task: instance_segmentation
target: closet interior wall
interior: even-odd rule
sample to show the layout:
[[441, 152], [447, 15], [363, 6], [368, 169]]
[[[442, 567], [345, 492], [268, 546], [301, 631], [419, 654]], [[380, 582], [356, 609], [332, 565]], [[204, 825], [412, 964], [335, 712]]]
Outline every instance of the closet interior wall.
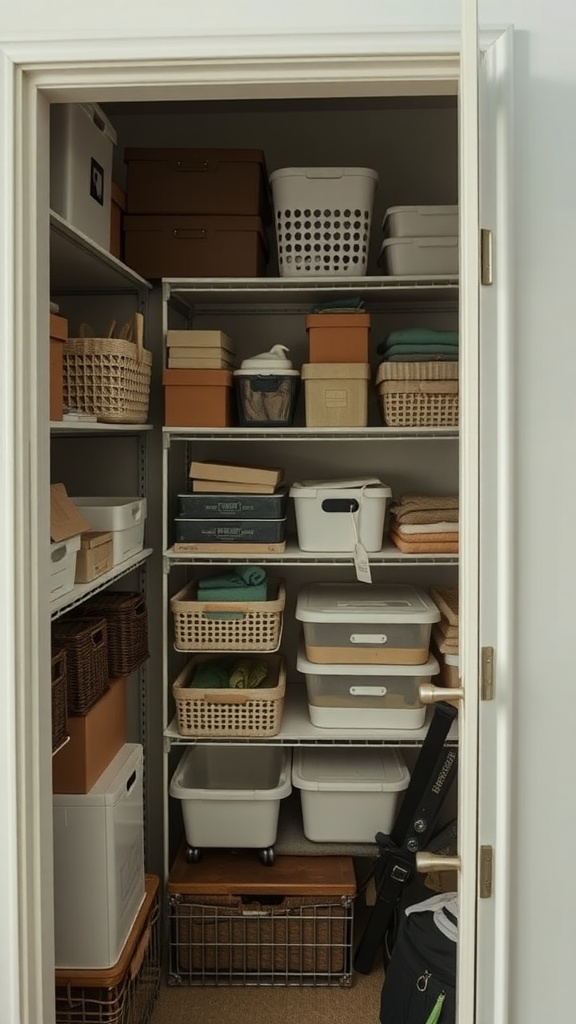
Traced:
[[[268, 173], [285, 166], [360, 166], [374, 168], [380, 176], [373, 211], [368, 275], [382, 274], [376, 263], [381, 239], [380, 226], [386, 209], [391, 205], [450, 204], [458, 202], [457, 98], [441, 96], [310, 100], [102, 104], [119, 137], [114, 153], [113, 180], [123, 189], [127, 180], [123, 154], [126, 147], [220, 147], [264, 150]], [[378, 440], [336, 442], [212, 441], [180, 446], [183, 458], [215, 458], [283, 466], [287, 481], [373, 474], [392, 487], [395, 498], [405, 492], [456, 493], [458, 486], [458, 443], [444, 440]], [[148, 439], [147, 474], [148, 519], [147, 543], [156, 552], [148, 568], [150, 658], [141, 708], [132, 707], [131, 722], [144, 724], [147, 802], [148, 870], [163, 873], [161, 832], [166, 796], [162, 767], [163, 748], [162, 727], [162, 617], [170, 614], [162, 605], [162, 485], [161, 427], [163, 422], [161, 371], [163, 362], [162, 301], [157, 287], [146, 300], [146, 344], [154, 356], [150, 419], [156, 429]], [[303, 320], [314, 301], [312, 294], [303, 305], [235, 306], [191, 301], [188, 312], [172, 306], [168, 312], [168, 325], [221, 329], [236, 340], [239, 360], [279, 343], [287, 345], [295, 367], [307, 361], [307, 338]], [[95, 440], [59, 439], [52, 447], [52, 479], [73, 480], [80, 493], [112, 493], [119, 482], [125, 494], [132, 485], [134, 437]], [[430, 301], [413, 294], [400, 299], [374, 297], [367, 306], [372, 315], [371, 358], [373, 371], [377, 363], [376, 346], [391, 330], [416, 326], [450, 329], [458, 325], [457, 301], [449, 296]], [[352, 564], [328, 566], [270, 566], [270, 572], [287, 580], [288, 590], [282, 650], [287, 659], [289, 682], [304, 684], [294, 667], [298, 632], [294, 612], [298, 586], [312, 580], [354, 580]], [[135, 306], [133, 296], [62, 296], [62, 310], [75, 329], [86, 320], [102, 327], [113, 307], [122, 314]], [[425, 586], [457, 581], [458, 566], [423, 561], [420, 565], [374, 565], [374, 582], [407, 582]], [[194, 573], [191, 567], [171, 570], [170, 593]], [[278, 276], [272, 222], [268, 227], [272, 256], [267, 276]], [[175, 472], [167, 500], [170, 509], [185, 477]], [[181, 830], [180, 807], [169, 808], [173, 837]], [[372, 387], [370, 424], [381, 424]], [[178, 658], [168, 649], [169, 678], [174, 678]], [[295, 421], [303, 424], [303, 393]], [[170, 759], [170, 766], [185, 748], [178, 747]]]

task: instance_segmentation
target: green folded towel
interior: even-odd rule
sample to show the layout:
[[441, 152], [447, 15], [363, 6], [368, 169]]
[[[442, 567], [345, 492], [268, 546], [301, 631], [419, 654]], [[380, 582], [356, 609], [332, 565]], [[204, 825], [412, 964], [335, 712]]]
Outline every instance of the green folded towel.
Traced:
[[268, 668], [267, 664], [263, 659], [253, 658], [238, 659], [230, 676], [229, 684], [232, 688], [249, 689], [257, 688], [266, 680], [268, 673]]
[[267, 601], [268, 587], [267, 582], [257, 586], [253, 586], [222, 588], [211, 589], [205, 588], [198, 590], [198, 600], [204, 602], [248, 602]]
[[458, 346], [449, 344], [439, 343], [434, 346], [425, 346], [416, 342], [413, 346], [406, 344], [393, 346], [380, 353], [384, 361], [394, 356], [401, 356], [411, 354], [418, 354], [424, 357], [430, 354], [436, 354], [441, 353], [451, 356], [452, 359], [457, 360], [459, 351]]
[[353, 296], [349, 296], [319, 304], [312, 308], [311, 313], [316, 314], [329, 313], [358, 312], [364, 309], [365, 304], [362, 298]]
[[232, 656], [211, 659], [201, 662], [196, 666], [191, 680], [189, 686], [193, 688], [228, 688], [230, 685], [230, 676], [234, 668], [235, 660]]
[[420, 346], [424, 349], [429, 346], [435, 347], [439, 351], [443, 351], [438, 346], [449, 345], [458, 348], [458, 332], [435, 330], [427, 328], [409, 328], [391, 332], [377, 347], [378, 354], [384, 354], [397, 346], [404, 346], [409, 350], [414, 351], [413, 346]]
[[228, 589], [252, 586], [258, 586], [266, 581], [266, 571], [260, 567], [248, 565], [246, 566], [238, 566], [228, 573], [202, 578], [198, 580], [198, 591], [206, 589], [216, 590], [217, 589]]

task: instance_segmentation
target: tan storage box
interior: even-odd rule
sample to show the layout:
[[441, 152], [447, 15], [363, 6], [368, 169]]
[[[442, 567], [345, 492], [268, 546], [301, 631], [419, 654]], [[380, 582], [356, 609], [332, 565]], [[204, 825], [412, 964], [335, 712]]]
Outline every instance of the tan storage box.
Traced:
[[268, 214], [269, 206], [267, 178], [263, 151], [248, 149], [154, 148], [128, 148], [126, 152], [128, 207], [130, 214], [206, 214], [263, 216]]
[[63, 416], [63, 366], [64, 344], [68, 338], [68, 320], [55, 314], [50, 314], [50, 421], [62, 420]]
[[85, 533], [81, 538], [81, 545], [77, 557], [76, 563], [75, 582], [80, 583], [90, 582], [113, 568], [113, 537], [111, 532], [98, 532]]
[[190, 427], [203, 426], [221, 427], [233, 425], [233, 375], [229, 370], [219, 369], [170, 369], [163, 372], [163, 379], [165, 402], [165, 425]]
[[110, 688], [84, 716], [67, 716], [67, 729], [70, 739], [52, 758], [53, 793], [87, 793], [127, 740], [127, 676], [111, 680]]
[[371, 315], [363, 313], [349, 314], [311, 314], [306, 317], [306, 327], [309, 343], [309, 362], [314, 363], [369, 363], [369, 349], [368, 344]]
[[126, 211], [126, 194], [112, 181], [111, 188], [110, 227], [110, 253], [118, 259], [122, 259], [123, 247], [123, 218]]
[[314, 363], [303, 365], [301, 373], [305, 388], [305, 417], [307, 426], [366, 426], [368, 414], [368, 382], [370, 378], [370, 365], [363, 363]]
[[264, 277], [268, 256], [268, 246], [262, 222], [257, 216], [142, 216], [125, 216], [124, 225], [124, 246], [126, 263], [145, 278], [152, 279], [167, 277]]

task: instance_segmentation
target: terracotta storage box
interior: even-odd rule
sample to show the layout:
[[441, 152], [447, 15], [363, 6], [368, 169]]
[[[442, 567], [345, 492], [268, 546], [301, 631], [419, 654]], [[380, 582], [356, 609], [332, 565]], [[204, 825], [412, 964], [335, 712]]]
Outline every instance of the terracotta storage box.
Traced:
[[173, 215], [127, 215], [124, 220], [124, 259], [130, 267], [147, 279], [179, 277], [264, 277], [268, 256], [268, 246], [262, 221], [258, 216]]
[[233, 425], [233, 376], [230, 370], [210, 369], [170, 369], [163, 372], [163, 379], [165, 402], [165, 414], [164, 421], [166, 426], [181, 426], [186, 427], [207, 426], [216, 427]]
[[127, 740], [127, 676], [111, 680], [110, 688], [84, 716], [67, 716], [67, 729], [70, 739], [52, 758], [53, 793], [87, 793]]
[[308, 333], [309, 349], [309, 363], [369, 363], [369, 349], [368, 344], [370, 325], [370, 315], [365, 313], [350, 313], [336, 314], [329, 313], [325, 314], [311, 314], [306, 317], [306, 329]]
[[206, 214], [264, 216], [268, 214], [269, 206], [267, 177], [263, 151], [247, 149], [157, 148], [127, 148], [126, 153], [128, 210], [130, 214]]
[[63, 416], [63, 366], [64, 344], [68, 338], [68, 320], [55, 314], [50, 314], [50, 421], [62, 420]]

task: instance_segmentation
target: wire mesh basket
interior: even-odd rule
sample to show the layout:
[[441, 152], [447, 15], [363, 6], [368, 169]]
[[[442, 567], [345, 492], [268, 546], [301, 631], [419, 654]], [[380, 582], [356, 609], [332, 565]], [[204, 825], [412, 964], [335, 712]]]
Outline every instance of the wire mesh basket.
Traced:
[[53, 645], [66, 651], [67, 699], [67, 710], [69, 715], [85, 715], [109, 688], [107, 641], [107, 621], [101, 617], [64, 619], [55, 622], [52, 631]]
[[190, 686], [196, 668], [205, 658], [192, 658], [174, 682], [173, 689], [179, 735], [183, 736], [238, 737], [263, 737], [276, 735], [280, 730], [285, 693], [286, 673], [284, 658], [274, 655], [267, 659], [269, 670], [266, 685], [254, 689], [202, 688]]
[[383, 418], [386, 425], [398, 427], [457, 427], [459, 420], [459, 403], [458, 380], [385, 381], [378, 388]]
[[64, 743], [68, 736], [67, 725], [67, 685], [66, 652], [62, 650], [53, 650], [51, 661], [52, 685], [51, 697], [52, 715], [52, 752], [54, 752]]
[[90, 599], [84, 606], [87, 613], [104, 617], [107, 623], [108, 669], [109, 674], [112, 678], [131, 674], [149, 657], [148, 640], [147, 609], [145, 595], [138, 592], [125, 592], [105, 591]]
[[114, 967], [103, 970], [56, 970], [55, 996], [56, 1024], [145, 1024], [150, 1019], [160, 987], [161, 965], [159, 882], [157, 876], [147, 875], [145, 899], [120, 958]]
[[453, 380], [458, 380], [459, 374], [459, 363], [455, 360], [443, 360], [415, 361], [411, 362], [399, 360], [394, 362], [385, 360], [379, 365], [376, 378], [377, 387], [382, 381], [389, 380], [420, 381]]
[[281, 897], [218, 895], [204, 897], [173, 893], [168, 895], [170, 932], [169, 984], [210, 985], [255, 985], [349, 986], [351, 982], [351, 959], [354, 903], [352, 896], [287, 896]]
[[223, 601], [219, 602], [198, 600], [197, 582], [193, 582], [187, 585], [172, 598], [170, 603], [174, 625], [175, 648], [180, 651], [238, 651], [271, 652], [278, 650], [281, 640], [286, 593], [284, 581], [269, 581], [276, 597], [266, 601]]

